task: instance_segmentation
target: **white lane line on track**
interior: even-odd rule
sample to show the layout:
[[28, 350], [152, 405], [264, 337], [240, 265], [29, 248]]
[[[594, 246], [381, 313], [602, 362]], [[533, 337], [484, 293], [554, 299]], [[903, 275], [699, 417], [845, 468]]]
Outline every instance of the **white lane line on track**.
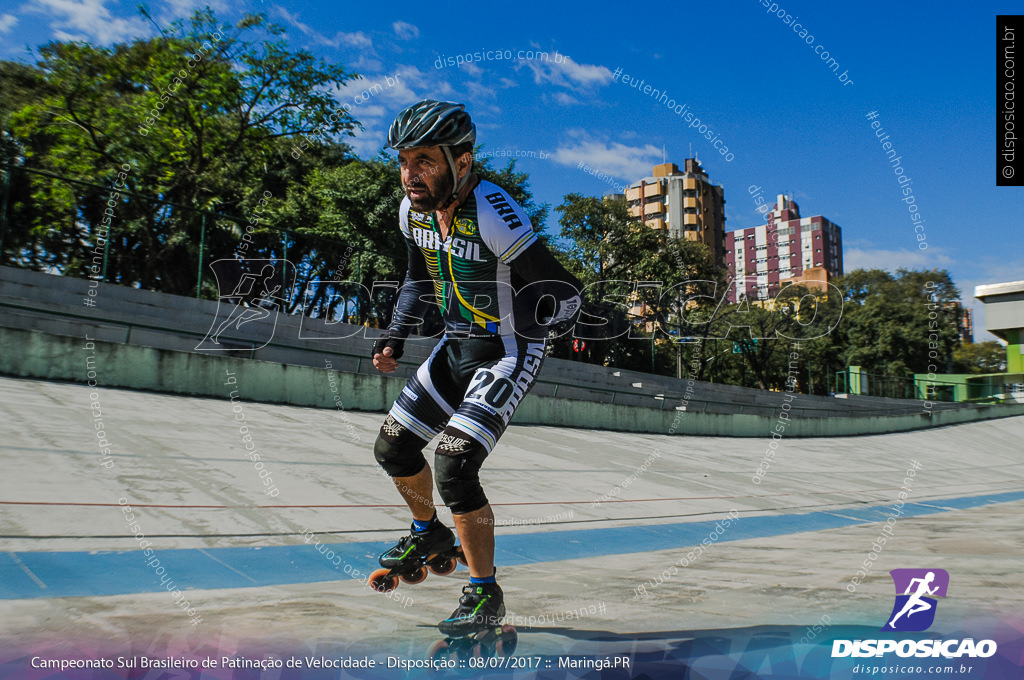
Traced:
[[210, 559], [216, 562], [235, 573], [255, 584], [257, 581], [246, 574], [236, 569], [230, 565], [207, 552], [201, 548], [197, 550]]
[[40, 579], [19, 559], [15, 553], [8, 551], [6, 552], [16, 564], [42, 589], [47, 589], [46, 584]]

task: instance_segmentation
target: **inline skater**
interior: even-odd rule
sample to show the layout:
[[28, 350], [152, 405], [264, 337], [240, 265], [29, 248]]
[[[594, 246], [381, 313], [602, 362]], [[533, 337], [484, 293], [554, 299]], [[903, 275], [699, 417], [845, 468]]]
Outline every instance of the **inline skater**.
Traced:
[[[374, 446], [375, 458], [392, 479], [412, 512], [411, 532], [379, 558], [382, 566], [392, 570], [407, 561], [452, 554], [456, 535], [438, 519], [433, 502], [433, 485], [450, 510], [470, 576], [455, 611], [437, 626], [446, 636], [464, 636], [496, 626], [505, 613], [503, 593], [497, 583], [494, 561], [494, 515], [479, 479], [480, 467], [506, 428], [515, 409], [533, 385], [543, 361], [549, 325], [572, 320], [580, 308], [580, 282], [567, 272], [538, 238], [525, 212], [500, 186], [479, 179], [473, 171], [474, 124], [462, 104], [424, 100], [400, 112], [389, 130], [389, 145], [398, 151], [404, 197], [399, 213], [400, 228], [408, 245], [408, 268], [386, 336], [376, 339], [372, 351], [374, 367], [387, 374], [395, 370], [408, 334], [416, 328], [429, 304], [440, 306], [446, 331], [391, 407]], [[438, 434], [433, 474], [422, 449]]]

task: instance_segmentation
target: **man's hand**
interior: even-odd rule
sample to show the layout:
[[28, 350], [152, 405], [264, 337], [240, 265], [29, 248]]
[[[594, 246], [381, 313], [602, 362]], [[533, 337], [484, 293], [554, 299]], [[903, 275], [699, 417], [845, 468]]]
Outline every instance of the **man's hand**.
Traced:
[[560, 301], [558, 308], [553, 316], [547, 320], [547, 324], [555, 324], [573, 319], [581, 309], [582, 303], [581, 297], [578, 294], [568, 299]]
[[392, 357], [393, 351], [391, 347], [384, 347], [383, 351], [373, 355], [373, 365], [379, 371], [383, 373], [389, 373], [394, 372], [397, 368], [398, 364], [397, 360]]
[[398, 366], [398, 360], [404, 353], [404, 339], [399, 337], [386, 336], [377, 339], [374, 344], [372, 351], [373, 365], [379, 371], [385, 373], [390, 373], [395, 371]]

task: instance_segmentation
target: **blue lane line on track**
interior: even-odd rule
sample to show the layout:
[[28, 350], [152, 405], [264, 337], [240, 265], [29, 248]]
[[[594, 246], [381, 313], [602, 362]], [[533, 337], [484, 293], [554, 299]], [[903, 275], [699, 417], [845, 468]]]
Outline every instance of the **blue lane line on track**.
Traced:
[[[182, 590], [254, 587], [332, 581], [363, 577], [378, 566], [375, 558], [391, 544], [387, 542], [329, 543], [336, 556], [333, 560], [319, 553], [312, 543], [289, 546], [159, 550], [154, 553], [164, 571], [163, 577]], [[115, 595], [156, 592], [167, 588], [141, 550], [113, 552], [0, 552], [0, 599], [17, 599]], [[581, 529], [497, 536], [496, 564], [508, 566], [581, 558], [686, 548], [700, 544], [722, 520], [610, 528]], [[724, 542], [838, 528], [887, 520], [893, 504], [806, 513], [742, 517], [726, 528], [717, 541]], [[927, 504], [906, 503], [902, 517], [914, 517], [993, 504], [1024, 500], [1024, 491], [926, 501]]]

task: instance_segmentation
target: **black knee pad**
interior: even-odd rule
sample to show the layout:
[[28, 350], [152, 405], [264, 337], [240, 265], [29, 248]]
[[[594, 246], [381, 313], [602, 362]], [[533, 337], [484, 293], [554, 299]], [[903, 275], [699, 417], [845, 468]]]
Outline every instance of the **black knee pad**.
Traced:
[[446, 428], [436, 449], [434, 475], [439, 494], [453, 514], [466, 514], [484, 507], [488, 501], [480, 484], [478, 473], [488, 453], [483, 445], [458, 430]]
[[389, 476], [394, 477], [409, 477], [418, 474], [426, 464], [426, 460], [422, 453], [427, 442], [402, 425], [389, 414], [381, 428], [374, 446], [374, 457]]

